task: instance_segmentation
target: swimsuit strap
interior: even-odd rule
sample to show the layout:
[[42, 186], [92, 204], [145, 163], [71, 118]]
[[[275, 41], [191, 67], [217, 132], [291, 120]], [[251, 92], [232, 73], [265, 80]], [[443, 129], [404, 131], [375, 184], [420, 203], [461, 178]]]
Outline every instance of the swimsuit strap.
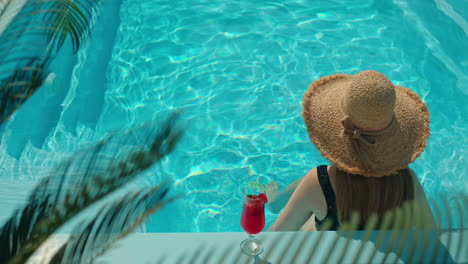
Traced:
[[331, 226], [330, 226], [329, 230], [335, 230], [338, 228], [339, 224], [336, 203], [336, 199], [334, 191], [331, 184], [327, 170], [327, 165], [322, 165], [317, 167], [317, 172], [319, 183], [325, 197], [327, 205], [327, 209], [326, 216], [323, 220], [319, 220], [315, 217], [317, 228], [323, 224], [327, 220], [333, 221]]

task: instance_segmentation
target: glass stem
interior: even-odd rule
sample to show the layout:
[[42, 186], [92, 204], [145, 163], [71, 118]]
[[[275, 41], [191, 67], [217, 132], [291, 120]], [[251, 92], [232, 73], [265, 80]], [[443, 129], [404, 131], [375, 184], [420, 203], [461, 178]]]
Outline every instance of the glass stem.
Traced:
[[249, 239], [252, 240], [254, 239], [254, 235], [249, 235]]

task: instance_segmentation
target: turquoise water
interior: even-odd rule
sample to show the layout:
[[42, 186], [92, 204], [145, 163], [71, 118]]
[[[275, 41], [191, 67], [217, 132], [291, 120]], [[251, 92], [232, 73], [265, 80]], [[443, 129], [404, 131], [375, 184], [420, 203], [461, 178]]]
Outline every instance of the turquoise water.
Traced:
[[[161, 164], [148, 172], [142, 184], [153, 184], [167, 176], [175, 178], [175, 191], [187, 193], [184, 198], [164, 208], [147, 222], [144, 230], [148, 232], [186, 232], [241, 231], [239, 224], [241, 205], [240, 185], [259, 177], [279, 183], [282, 188], [314, 167], [327, 162], [309, 142], [301, 117], [301, 101], [308, 84], [319, 77], [339, 72], [353, 74], [369, 68], [384, 73], [397, 85], [408, 87], [419, 94], [428, 105], [431, 113], [431, 136], [426, 150], [411, 167], [416, 171], [429, 198], [461, 192], [468, 193], [467, 175], [468, 91], [467, 14], [467, 2], [454, 0], [416, 1], [324, 1], [199, 1], [123, 0], [120, 11], [120, 23], [114, 36], [105, 31], [95, 35], [91, 43], [82, 50], [71, 65], [73, 72], [69, 80], [59, 77], [53, 79], [3, 127], [2, 150], [3, 167], [2, 177], [10, 180], [8, 188], [20, 182], [27, 187], [45, 174], [44, 168], [48, 168], [80, 147], [101, 138], [112, 129], [131, 127], [150, 119], [163, 117], [173, 109], [183, 109], [188, 124], [187, 133], [175, 152]], [[274, 221], [276, 215], [267, 213], [268, 226]], [[103, 50], [109, 51], [106, 59], [99, 57]], [[12, 193], [11, 197], [20, 197], [23, 193]]]

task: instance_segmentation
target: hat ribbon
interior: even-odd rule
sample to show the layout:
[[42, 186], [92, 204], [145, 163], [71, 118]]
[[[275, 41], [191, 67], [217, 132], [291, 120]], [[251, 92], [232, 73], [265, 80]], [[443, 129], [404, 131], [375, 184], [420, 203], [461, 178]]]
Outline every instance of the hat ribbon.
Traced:
[[390, 129], [394, 119], [394, 117], [392, 120], [384, 129], [376, 131], [365, 131], [361, 129], [356, 127], [346, 115], [342, 121], [343, 127], [343, 134], [347, 135], [350, 141], [351, 145], [353, 149], [358, 155], [363, 162], [367, 169], [367, 170], [376, 168], [376, 164], [371, 160], [366, 152], [362, 150], [362, 145], [374, 145], [378, 142], [375, 136], [379, 136], [384, 134]]

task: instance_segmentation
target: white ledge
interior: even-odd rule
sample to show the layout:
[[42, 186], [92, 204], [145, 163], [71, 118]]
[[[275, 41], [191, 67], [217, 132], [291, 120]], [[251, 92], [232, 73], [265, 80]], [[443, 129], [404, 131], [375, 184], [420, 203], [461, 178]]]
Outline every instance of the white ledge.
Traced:
[[[369, 242], [363, 242], [359, 239], [364, 234], [360, 231], [353, 239], [348, 240], [333, 231], [321, 232], [264, 232], [257, 237], [264, 242], [265, 252], [258, 258], [252, 258], [242, 255], [239, 248], [240, 242], [247, 238], [247, 234], [238, 232], [234, 233], [135, 233], [116, 243], [102, 256], [97, 259], [96, 263], [194, 263], [260, 263], [259, 260], [266, 260], [269, 264], [286, 263], [324, 263], [330, 246], [335, 246], [333, 253], [328, 258], [326, 263], [338, 263], [343, 251], [347, 247], [342, 263], [350, 263], [354, 261], [358, 250], [362, 247], [364, 251], [357, 260], [358, 263], [368, 263], [370, 257], [374, 254], [372, 263], [407, 263], [409, 257], [406, 251], [413, 246], [417, 249], [410, 262], [424, 263], [450, 263], [450, 261], [440, 259], [446, 252], [455, 263], [468, 263], [468, 252], [467, 248], [468, 230], [460, 231], [445, 232], [437, 238], [437, 234], [427, 235], [419, 239], [411, 246], [402, 243], [411, 241], [412, 237], [396, 237], [394, 250], [389, 250], [383, 245], [376, 247], [377, 231]], [[63, 235], [58, 235], [42, 249], [40, 254], [35, 255], [28, 263], [42, 263], [67, 237]], [[308, 254], [315, 246], [318, 254], [312, 259], [308, 259]], [[286, 255], [281, 257], [280, 253], [283, 246], [288, 248]], [[390, 231], [383, 241], [391, 241]], [[399, 245], [405, 245], [400, 253], [397, 253]], [[425, 246], [425, 256], [420, 256]], [[223, 253], [228, 253], [226, 257], [221, 257]], [[461, 240], [464, 244], [458, 244]], [[456, 256], [458, 249], [460, 253]], [[451, 239], [447, 240], [450, 234]]]

